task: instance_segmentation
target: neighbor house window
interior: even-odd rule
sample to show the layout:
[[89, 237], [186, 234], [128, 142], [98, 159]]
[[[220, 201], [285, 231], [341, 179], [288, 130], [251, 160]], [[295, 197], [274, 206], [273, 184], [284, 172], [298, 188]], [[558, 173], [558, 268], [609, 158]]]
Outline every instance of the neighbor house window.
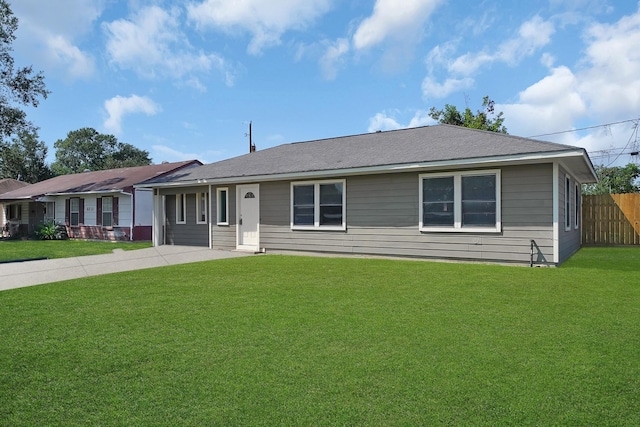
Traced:
[[197, 220], [196, 222], [199, 224], [206, 224], [208, 215], [208, 193], [198, 193], [197, 198], [198, 207]]
[[101, 216], [102, 222], [102, 226], [107, 227], [113, 227], [113, 197], [102, 197], [102, 212]]
[[80, 213], [80, 199], [78, 198], [71, 198], [70, 201], [69, 209], [70, 217], [70, 226], [77, 226], [79, 225]]
[[8, 220], [17, 221], [21, 220], [22, 214], [22, 208], [21, 204], [13, 204], [8, 206]]
[[345, 209], [346, 203], [345, 180], [335, 180], [331, 181], [307, 182], [291, 183], [291, 224], [292, 228], [305, 229], [305, 228], [326, 229], [343, 230], [346, 228]]
[[421, 231], [450, 231], [495, 232], [500, 231], [501, 226], [500, 215], [500, 170], [489, 170], [479, 171], [448, 173], [426, 174], [420, 175], [420, 185], [419, 227]]
[[571, 225], [571, 199], [570, 188], [571, 190], [570, 179], [568, 174], [565, 178], [565, 230], [568, 231]]
[[55, 220], [55, 202], [45, 202], [44, 209], [44, 218], [45, 222], [54, 222]]
[[217, 194], [217, 225], [228, 225], [229, 223], [228, 219], [229, 215], [229, 211], [228, 194], [229, 196], [228, 188], [218, 188], [216, 192]]
[[575, 185], [575, 201], [574, 205], [575, 211], [575, 229], [578, 229], [579, 227], [580, 220], [581, 216], [580, 207], [581, 206], [580, 199], [580, 193], [581, 193], [579, 184], [577, 182]]
[[176, 194], [176, 224], [186, 224], [186, 194]]

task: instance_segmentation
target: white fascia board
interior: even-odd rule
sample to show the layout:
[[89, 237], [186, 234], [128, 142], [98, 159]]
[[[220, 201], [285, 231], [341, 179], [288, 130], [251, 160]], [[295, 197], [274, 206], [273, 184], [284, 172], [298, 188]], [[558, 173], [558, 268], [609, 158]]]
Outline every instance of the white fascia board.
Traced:
[[133, 194], [121, 190], [117, 190], [104, 190], [94, 191], [78, 192], [56, 193], [47, 193], [43, 196], [79, 196], [86, 195], [107, 194], [118, 193], [131, 196]]
[[545, 162], [568, 157], [584, 156], [583, 148], [569, 151], [537, 153], [517, 155], [448, 160], [410, 164], [373, 166], [356, 168], [287, 173], [263, 175], [239, 176], [209, 179], [203, 179], [140, 185], [133, 187], [156, 188], [188, 187], [205, 185], [228, 184], [237, 184], [267, 181], [313, 179], [329, 177], [362, 175], [430, 170], [437, 169], [465, 168], [520, 164]]

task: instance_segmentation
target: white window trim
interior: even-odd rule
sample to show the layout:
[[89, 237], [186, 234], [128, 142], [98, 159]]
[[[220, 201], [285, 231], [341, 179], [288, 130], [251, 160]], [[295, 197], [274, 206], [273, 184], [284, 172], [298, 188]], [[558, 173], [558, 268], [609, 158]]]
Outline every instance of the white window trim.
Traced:
[[[429, 173], [419, 175], [419, 231], [424, 232], [445, 232], [468, 233], [492, 233], [501, 232], [501, 171], [498, 169], [490, 169], [488, 170], [478, 170], [459, 172]], [[480, 176], [483, 175], [495, 175], [496, 185], [496, 222], [495, 227], [462, 227], [462, 197], [461, 184], [463, 176]], [[436, 178], [439, 177], [454, 177], [454, 226], [424, 226], [423, 221], [423, 180], [426, 178]]]
[[564, 219], [565, 225], [565, 231], [571, 231], [571, 209], [572, 211], [571, 202], [571, 183], [570, 178], [567, 173], [565, 176], [565, 205], [565, 215]]
[[[69, 212], [69, 225], [75, 227], [80, 226], [80, 199], [77, 197], [72, 197], [71, 199], [70, 197]], [[74, 224], [72, 220], [74, 212], [75, 214], [76, 212], [78, 220], [76, 224]], [[77, 200], [77, 204], [78, 204], [77, 210], [74, 210], [73, 204], [73, 200]]]
[[[216, 189], [216, 221], [217, 225], [229, 225], [229, 187], [221, 187]], [[225, 206], [225, 215], [226, 221], [221, 221], [221, 214], [222, 212], [220, 208], [221, 193], [225, 190], [225, 197], [226, 201]]]
[[[196, 224], [207, 224], [209, 215], [208, 214], [208, 192], [201, 192], [197, 194], [197, 205]], [[201, 219], [202, 209], [202, 203], [204, 197], [204, 207], [205, 205], [204, 214], [204, 220]]]
[[[346, 179], [337, 179], [335, 180], [305, 181], [291, 182], [290, 189], [290, 226], [292, 230], [316, 230], [339, 231], [346, 231]], [[321, 184], [333, 184], [337, 183], [342, 183], [342, 225], [319, 225], [320, 211], [320, 205], [319, 201], [320, 187]], [[314, 185], [314, 225], [294, 225], [294, 186], [298, 186], [301, 185]]]
[[[185, 193], [179, 193], [177, 194], [176, 195], [176, 224], [186, 224], [186, 210], [187, 212], [186, 206], [187, 198]], [[183, 202], [182, 205], [182, 220], [178, 220], [179, 216], [179, 214], [178, 213], [181, 207], [180, 204], [180, 200], [181, 198]]]
[[[101, 222], [101, 226], [105, 228], [110, 228], [114, 227], [113, 214], [113, 196], [106, 196], [102, 197], [102, 206], [101, 217], [102, 215]], [[105, 218], [105, 213], [110, 213], [111, 215], [111, 224], [107, 226], [105, 223], [104, 216]], [[105, 199], [110, 199], [111, 201], [111, 208], [109, 211], [105, 210], [104, 205], [105, 207]]]

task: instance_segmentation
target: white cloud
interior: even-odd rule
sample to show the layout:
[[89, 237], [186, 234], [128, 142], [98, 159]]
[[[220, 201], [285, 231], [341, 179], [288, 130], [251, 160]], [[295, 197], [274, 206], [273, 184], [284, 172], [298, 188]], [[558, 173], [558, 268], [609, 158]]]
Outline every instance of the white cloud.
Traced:
[[76, 41], [79, 37], [84, 37], [91, 31], [93, 24], [101, 14], [105, 3], [101, 0], [61, 0], [54, 2], [43, 2], [39, 0], [22, 0], [11, 5], [14, 13], [19, 20], [17, 44], [21, 51], [45, 63], [46, 67], [56, 68], [64, 70], [65, 78], [85, 78], [91, 76], [95, 70], [95, 62], [93, 56], [80, 48]]
[[383, 131], [417, 127], [422, 126], [435, 124], [437, 122], [429, 116], [428, 111], [420, 110], [415, 111], [413, 116], [410, 120], [408, 125], [404, 125], [397, 120], [395, 116], [400, 113], [398, 110], [390, 112], [385, 111], [377, 113], [372, 117], [369, 120], [368, 132], [375, 132], [379, 130]]
[[383, 113], [378, 113], [373, 116], [369, 120], [368, 132], [372, 132], [390, 130], [394, 130], [404, 128], [401, 124], [397, 122], [395, 118], [389, 116], [386, 112], [381, 112]]
[[180, 151], [163, 144], [155, 144], [151, 146], [153, 159], [162, 159], [159, 161], [167, 161], [172, 162], [177, 161], [194, 160], [194, 159], [202, 161], [204, 163], [209, 163], [219, 159], [223, 152], [221, 151], [211, 150], [200, 153], [184, 151]]
[[522, 91], [519, 95], [517, 103], [496, 105], [496, 110], [505, 112], [505, 124], [510, 133], [526, 136], [536, 135], [542, 133], [570, 129], [577, 118], [584, 116], [588, 111], [584, 100], [579, 91], [578, 82], [575, 75], [566, 67], [562, 66], [553, 69], [550, 75]]
[[343, 38], [339, 38], [335, 43], [331, 43], [327, 48], [324, 54], [320, 59], [320, 63], [325, 79], [330, 80], [334, 80], [337, 75], [339, 65], [343, 62], [344, 55], [348, 53], [350, 48], [349, 41]]
[[331, 0], [280, 0], [276, 2], [260, 0], [238, 0], [234, 1], [222, 0], [205, 0], [201, 2], [190, 3], [187, 7], [189, 18], [202, 28], [212, 27], [215, 29], [227, 32], [247, 32], [253, 35], [248, 47], [248, 52], [252, 54], [259, 54], [266, 48], [280, 44], [280, 38], [286, 32], [292, 30], [303, 30], [313, 23], [313, 21], [328, 11], [331, 5]]
[[[422, 93], [425, 98], [443, 98], [454, 92], [469, 88], [474, 85], [474, 76], [483, 66], [496, 62], [500, 62], [515, 66], [525, 57], [533, 55], [536, 51], [548, 44], [551, 40], [551, 36], [555, 30], [552, 22], [543, 20], [540, 16], [536, 16], [520, 25], [517, 36], [502, 42], [495, 51], [484, 50], [477, 52], [469, 52], [454, 58], [454, 53], [460, 40], [454, 40], [442, 45], [432, 48], [426, 58], [426, 62], [428, 73], [422, 84]], [[448, 76], [443, 83], [439, 83], [434, 76], [441, 67], [448, 71]], [[548, 64], [552, 62], [549, 56], [545, 59]]]
[[422, 83], [422, 93], [425, 98], [443, 98], [452, 93], [472, 87], [474, 83], [474, 79], [467, 77], [461, 79], [447, 78], [444, 83], [437, 83], [431, 76], [426, 76]]
[[376, 0], [372, 15], [364, 20], [357, 29], [353, 37], [353, 45], [357, 50], [370, 48], [390, 38], [407, 42], [411, 40], [408, 35], [414, 36], [412, 41], [417, 42], [415, 36], [420, 34], [425, 22], [442, 0], [404, 0], [400, 6], [396, 0]]
[[[181, 78], [196, 73], [206, 73], [212, 70], [218, 70], [222, 72], [228, 85], [233, 85], [233, 77], [224, 59], [216, 54], [197, 51], [190, 44], [187, 37], [180, 28], [180, 11], [176, 8], [167, 11], [157, 6], [150, 6], [140, 10], [129, 19], [121, 19], [108, 23], [102, 24], [107, 36], [106, 49], [112, 63], [124, 69], [131, 69], [143, 77], [162, 77]], [[199, 81], [194, 85], [201, 91], [203, 87]], [[190, 80], [192, 85], [196, 80]]]
[[71, 77], [81, 77], [85, 78], [90, 76], [94, 73], [95, 67], [94, 59], [89, 55], [81, 51], [78, 47], [61, 35], [47, 37], [46, 44], [48, 48], [46, 56], [55, 63], [67, 69], [68, 73]]
[[110, 132], [117, 134], [121, 132], [121, 126], [123, 117], [128, 114], [143, 113], [149, 116], [154, 115], [161, 111], [161, 107], [147, 97], [141, 97], [137, 95], [133, 95], [129, 97], [123, 97], [118, 95], [104, 102], [104, 107], [108, 116], [103, 124], [104, 128]]
[[548, 44], [551, 40], [551, 36], [555, 30], [551, 22], [542, 20], [540, 16], [536, 16], [521, 25], [518, 32], [518, 36], [505, 41], [499, 46], [495, 52], [489, 52], [483, 51], [476, 53], [467, 53], [453, 60], [448, 67], [449, 71], [461, 75], [469, 75], [473, 74], [481, 67], [486, 64], [498, 61], [506, 63], [510, 65], [515, 65], [525, 57], [532, 55], [540, 48]]
[[635, 14], [623, 18], [613, 24], [596, 24], [589, 28], [586, 35], [588, 45], [580, 74], [580, 87], [585, 96], [589, 101], [590, 109], [596, 114], [608, 119], [625, 115], [629, 117], [637, 117], [640, 106], [640, 38], [640, 4], [639, 9]]
[[[592, 123], [603, 124], [635, 118], [640, 110], [640, 53], [637, 48], [640, 44], [640, 5], [639, 10], [612, 24], [594, 24], [588, 27], [585, 33], [585, 54], [574, 71], [565, 65], [551, 68], [549, 74], [520, 93], [516, 102], [511, 104], [496, 105], [496, 110], [505, 112], [505, 124], [511, 133], [527, 136], [563, 131], [580, 127], [577, 123], [587, 117]], [[615, 146], [622, 147], [628, 142], [630, 128], [620, 127], [614, 132], [608, 127], [577, 133], [565, 133], [544, 138], [568, 144], [575, 144], [591, 150], [601, 150]], [[543, 55], [543, 63], [552, 64], [551, 58]]]

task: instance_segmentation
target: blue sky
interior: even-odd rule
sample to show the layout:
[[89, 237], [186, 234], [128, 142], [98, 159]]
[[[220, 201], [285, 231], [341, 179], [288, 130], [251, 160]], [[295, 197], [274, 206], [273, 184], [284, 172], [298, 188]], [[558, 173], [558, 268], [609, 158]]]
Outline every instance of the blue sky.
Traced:
[[191, 0], [176, 2], [156, 0], [56, 0], [9, 0], [20, 24], [13, 50], [17, 64], [44, 71], [50, 95], [38, 108], [27, 110], [54, 159], [53, 143], [71, 131], [87, 126], [116, 136], [119, 140], [149, 151], [154, 162], [196, 159], [209, 163], [248, 152], [248, 122], [253, 121], [253, 140], [259, 150], [284, 143], [433, 124], [427, 113], [430, 107], [442, 108], [446, 103], [480, 110], [483, 96], [489, 95], [504, 114], [509, 133], [526, 137], [574, 129], [595, 128], [538, 138], [587, 148], [595, 164], [625, 164], [639, 158], [627, 154], [638, 148], [632, 120], [640, 117], [640, 4], [631, 0], [466, 1], [440, 0]]

